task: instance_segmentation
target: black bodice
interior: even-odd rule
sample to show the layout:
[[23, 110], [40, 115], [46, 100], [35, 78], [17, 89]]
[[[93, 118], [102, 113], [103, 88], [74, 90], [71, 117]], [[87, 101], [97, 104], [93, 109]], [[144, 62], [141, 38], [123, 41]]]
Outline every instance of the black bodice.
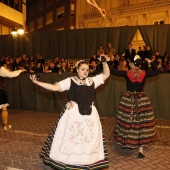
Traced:
[[4, 90], [5, 86], [4, 88], [5, 84], [5, 78], [1, 76], [0, 77], [0, 88], [3, 88]]
[[92, 110], [92, 103], [94, 99], [94, 83], [91, 83], [93, 84], [89, 86], [85, 85], [80, 85], [76, 84], [71, 78], [71, 85], [69, 91], [69, 101], [73, 101], [77, 103], [78, 105], [79, 111], [81, 115], [90, 115]]

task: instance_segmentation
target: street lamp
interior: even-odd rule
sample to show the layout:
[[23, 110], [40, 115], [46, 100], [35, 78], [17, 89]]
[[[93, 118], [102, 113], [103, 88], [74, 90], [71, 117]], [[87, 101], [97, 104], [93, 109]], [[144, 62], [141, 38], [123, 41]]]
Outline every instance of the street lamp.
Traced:
[[11, 30], [11, 33], [13, 36], [22, 35], [24, 34], [24, 30], [23, 26], [21, 26], [17, 29], [16, 27]]
[[17, 35], [17, 31], [16, 27], [11, 30], [11, 34], [15, 36]]
[[19, 35], [23, 35], [24, 33], [24, 28], [21, 26], [20, 26], [17, 31], [17, 32]]

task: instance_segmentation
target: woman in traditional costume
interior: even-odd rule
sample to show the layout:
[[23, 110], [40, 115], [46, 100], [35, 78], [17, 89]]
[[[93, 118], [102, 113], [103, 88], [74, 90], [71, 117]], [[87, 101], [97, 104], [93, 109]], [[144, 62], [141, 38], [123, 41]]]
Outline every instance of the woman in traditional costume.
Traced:
[[40, 155], [42, 156], [44, 163], [50, 165], [52, 168], [64, 170], [69, 169], [69, 170], [74, 169], [80, 170], [101, 169], [108, 167], [108, 158], [101, 125], [97, 109], [93, 104], [94, 94], [95, 90], [99, 85], [103, 84], [105, 80], [109, 77], [110, 73], [109, 67], [106, 62], [102, 62], [103, 64], [103, 72], [95, 77], [88, 77], [89, 71], [89, 66], [84, 61], [80, 61], [77, 65], [77, 76], [72, 76], [54, 84], [45, 83], [36, 80], [36, 75], [31, 75], [30, 77], [33, 82], [38, 85], [48, 90], [61, 92], [67, 90], [68, 90], [69, 101], [68, 102], [63, 109], [60, 116], [52, 130], [42, 150]]
[[[138, 158], [144, 158], [145, 156], [143, 152], [143, 145], [147, 145], [156, 140], [157, 135], [156, 131], [154, 115], [151, 104], [148, 98], [144, 92], [143, 91], [144, 86], [146, 78], [155, 76], [159, 73], [153, 62], [151, 65], [153, 70], [152, 71], [142, 70], [140, 69], [143, 61], [142, 60], [138, 55], [136, 55], [133, 63], [130, 63], [130, 70], [124, 71], [111, 70], [111, 74], [118, 76], [125, 77], [126, 81], [127, 91], [123, 96], [119, 104], [116, 123], [114, 134], [115, 139], [118, 144], [125, 148], [139, 148]], [[150, 60], [146, 58], [146, 62], [150, 62]]]

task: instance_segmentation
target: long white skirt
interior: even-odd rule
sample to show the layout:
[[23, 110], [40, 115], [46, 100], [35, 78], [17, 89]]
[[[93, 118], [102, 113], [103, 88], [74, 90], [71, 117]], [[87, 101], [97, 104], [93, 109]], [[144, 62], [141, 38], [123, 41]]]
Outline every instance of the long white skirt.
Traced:
[[104, 159], [104, 152], [103, 141], [102, 130], [100, 121], [98, 113], [94, 105], [92, 105], [92, 111], [91, 115], [81, 115], [79, 112], [78, 106], [75, 102], [74, 106], [70, 110], [66, 109], [63, 115], [59, 121], [58, 124], [52, 143], [52, 144], [49, 156], [52, 160], [63, 163], [73, 165], [88, 165]]

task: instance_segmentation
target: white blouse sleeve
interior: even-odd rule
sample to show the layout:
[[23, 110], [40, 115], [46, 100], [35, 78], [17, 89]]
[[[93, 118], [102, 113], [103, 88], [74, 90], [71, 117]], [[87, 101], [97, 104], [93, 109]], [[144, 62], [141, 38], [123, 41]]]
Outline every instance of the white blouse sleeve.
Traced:
[[[61, 92], [64, 91], [71, 89], [70, 88], [71, 82], [71, 78], [67, 78], [59, 82], [57, 82], [61, 87]], [[55, 84], [56, 84], [56, 83], [55, 82]]]
[[103, 77], [103, 75], [102, 74], [98, 74], [100, 75], [96, 75], [95, 77], [92, 77], [93, 81], [94, 81], [95, 89], [102, 84], [104, 84]]
[[0, 76], [5, 77], [10, 77], [8, 78], [17, 77], [22, 71], [23, 70], [10, 71], [5, 68], [2, 66], [0, 69]]

